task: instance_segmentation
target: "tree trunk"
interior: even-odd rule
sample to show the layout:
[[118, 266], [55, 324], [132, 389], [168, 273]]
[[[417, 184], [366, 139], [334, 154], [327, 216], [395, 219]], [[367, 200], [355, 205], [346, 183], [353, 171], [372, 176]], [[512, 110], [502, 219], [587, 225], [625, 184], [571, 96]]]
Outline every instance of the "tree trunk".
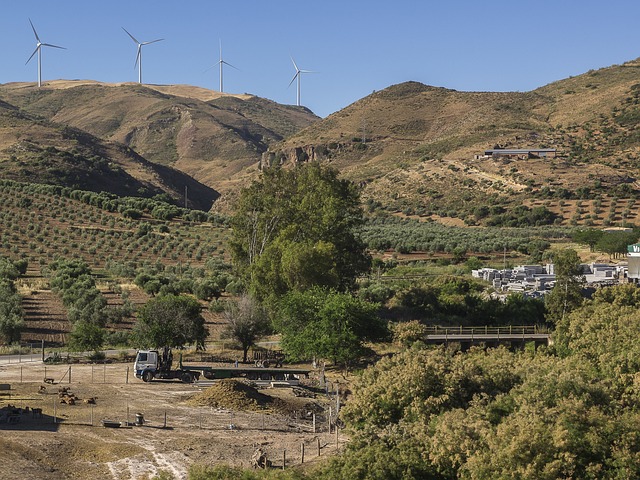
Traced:
[[247, 363], [247, 358], [248, 354], [249, 346], [243, 346], [243, 363]]

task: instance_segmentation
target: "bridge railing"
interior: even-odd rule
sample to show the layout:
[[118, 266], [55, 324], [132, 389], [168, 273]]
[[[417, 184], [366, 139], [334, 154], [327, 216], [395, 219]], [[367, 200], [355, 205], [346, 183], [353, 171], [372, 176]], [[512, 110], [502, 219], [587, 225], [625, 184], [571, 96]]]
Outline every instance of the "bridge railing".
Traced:
[[426, 335], [516, 335], [539, 334], [550, 333], [547, 327], [535, 325], [527, 325], [487, 326], [448, 326], [446, 327], [434, 325], [432, 326], [427, 326]]

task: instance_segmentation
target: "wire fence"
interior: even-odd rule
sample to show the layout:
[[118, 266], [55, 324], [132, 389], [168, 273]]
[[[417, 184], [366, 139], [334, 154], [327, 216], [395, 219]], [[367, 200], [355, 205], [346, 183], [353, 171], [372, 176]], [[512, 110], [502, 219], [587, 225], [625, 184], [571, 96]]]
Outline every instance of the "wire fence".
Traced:
[[5, 364], [42, 361], [42, 343], [28, 343], [26, 344], [4, 346], [0, 346], [0, 364]]
[[[75, 404], [62, 403], [59, 395], [50, 393], [40, 402], [41, 407], [35, 408], [17, 404], [11, 406], [12, 410], [0, 409], [0, 431], [7, 428], [12, 428], [12, 424], [20, 424], [19, 428], [26, 430], [55, 431], [61, 424], [92, 428], [180, 430], [206, 436], [210, 432], [248, 433], [255, 436], [274, 437], [294, 433], [298, 434], [287, 449], [274, 451], [271, 447], [269, 459], [272, 466], [285, 467], [303, 463], [331, 451], [335, 452], [348, 440], [341, 435], [341, 428], [337, 426], [320, 425], [313, 420], [292, 420], [291, 416], [268, 414], [248, 415], [242, 412], [236, 413], [230, 410], [208, 407], [193, 408], [171, 407], [159, 410], [155, 408], [143, 413], [126, 400], [117, 405], [99, 405], [80, 402]], [[254, 443], [245, 445], [247, 458], [258, 444]]]
[[73, 382], [78, 382], [94, 384], [125, 384], [129, 383], [135, 379], [132, 366], [120, 364], [105, 364], [77, 365], [69, 364], [52, 365], [44, 364], [35, 366], [33, 365], [18, 366], [19, 378], [14, 379], [20, 383], [39, 382], [43, 382], [46, 384], [70, 384]]

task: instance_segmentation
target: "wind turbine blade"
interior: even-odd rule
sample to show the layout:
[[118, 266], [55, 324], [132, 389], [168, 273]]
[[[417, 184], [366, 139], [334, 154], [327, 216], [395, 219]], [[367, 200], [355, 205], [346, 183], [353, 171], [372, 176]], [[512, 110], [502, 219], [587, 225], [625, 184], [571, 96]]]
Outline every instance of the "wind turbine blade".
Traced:
[[165, 40], [163, 39], [157, 39], [155, 40], [146, 42], [142, 42], [141, 46], [142, 45], [146, 45], [154, 43]]
[[29, 63], [30, 61], [38, 51], [40, 47], [39, 45], [33, 52], [29, 58], [26, 62], [25, 65]]
[[136, 68], [139, 62], [141, 55], [141, 44], [138, 45], [138, 46], [136, 58], [134, 65], [134, 68]]
[[296, 73], [289, 84], [288, 87], [290, 87], [299, 75], [300, 73], [300, 71], [297, 71]]
[[39, 43], [40, 41], [40, 40], [35, 28], [33, 24], [29, 18], [29, 22], [31, 26], [34, 33], [35, 37], [36, 38]]
[[211, 66], [202, 72], [205, 73], [214, 68], [218, 66], [219, 64], [219, 62]]
[[295, 61], [292, 56], [290, 57], [295, 68], [298, 73], [299, 69]]
[[222, 60], [219, 62], [225, 65], [229, 66], [237, 70], [239, 70], [238, 68], [231, 64], [223, 60]]
[[131, 34], [123, 27], [121, 27], [129, 36], [135, 43], [139, 45], [141, 43]]
[[42, 43], [41, 45], [60, 49], [66, 49], [66, 47], [59, 46], [51, 44], [46, 43]]

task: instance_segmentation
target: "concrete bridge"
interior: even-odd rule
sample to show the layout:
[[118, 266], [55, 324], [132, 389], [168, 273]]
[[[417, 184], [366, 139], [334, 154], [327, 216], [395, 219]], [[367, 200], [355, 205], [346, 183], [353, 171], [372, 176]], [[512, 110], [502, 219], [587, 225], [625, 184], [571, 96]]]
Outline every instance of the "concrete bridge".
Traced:
[[507, 345], [513, 349], [523, 349], [526, 343], [534, 343], [535, 348], [541, 345], [552, 345], [551, 334], [545, 329], [535, 326], [506, 326], [494, 327], [490, 326], [470, 327], [451, 327], [429, 326], [425, 338], [425, 344], [440, 344], [459, 343], [464, 352], [474, 345], [482, 345], [486, 347], [496, 347], [500, 345]]

